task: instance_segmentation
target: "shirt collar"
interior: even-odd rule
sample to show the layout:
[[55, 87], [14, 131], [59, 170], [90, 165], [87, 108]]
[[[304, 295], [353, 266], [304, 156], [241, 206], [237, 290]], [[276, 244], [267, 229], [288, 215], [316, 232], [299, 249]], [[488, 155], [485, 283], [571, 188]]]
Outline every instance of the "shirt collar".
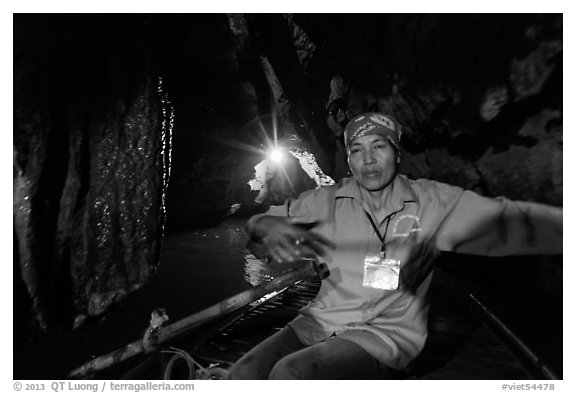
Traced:
[[[396, 175], [392, 183], [389, 185], [391, 194], [391, 208], [395, 210], [401, 209], [406, 202], [416, 202], [416, 195], [410, 186], [409, 181], [404, 175]], [[335, 198], [351, 198], [357, 200], [360, 204], [362, 201], [360, 190], [360, 186], [356, 180], [352, 177], [348, 177], [343, 179], [342, 179], [338, 188], [335, 193]]]

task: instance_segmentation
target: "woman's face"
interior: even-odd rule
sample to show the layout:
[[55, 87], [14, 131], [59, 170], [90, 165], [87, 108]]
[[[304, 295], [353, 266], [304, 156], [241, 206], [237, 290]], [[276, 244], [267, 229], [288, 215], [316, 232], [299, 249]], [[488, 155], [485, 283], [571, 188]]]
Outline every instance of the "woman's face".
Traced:
[[386, 137], [377, 134], [373, 134], [360, 137], [353, 140], [349, 148], [348, 163], [353, 175], [360, 185], [369, 192], [378, 191], [383, 189], [394, 179], [397, 169], [397, 154], [396, 150], [390, 143]]

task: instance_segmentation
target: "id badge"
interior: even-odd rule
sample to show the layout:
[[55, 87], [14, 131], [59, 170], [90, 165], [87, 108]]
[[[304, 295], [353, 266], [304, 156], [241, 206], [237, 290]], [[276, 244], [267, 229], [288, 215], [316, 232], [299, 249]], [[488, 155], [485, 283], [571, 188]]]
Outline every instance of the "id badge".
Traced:
[[394, 259], [384, 258], [380, 256], [366, 256], [364, 263], [364, 269], [363, 286], [377, 289], [388, 290], [395, 290], [398, 288], [400, 268], [400, 261]]

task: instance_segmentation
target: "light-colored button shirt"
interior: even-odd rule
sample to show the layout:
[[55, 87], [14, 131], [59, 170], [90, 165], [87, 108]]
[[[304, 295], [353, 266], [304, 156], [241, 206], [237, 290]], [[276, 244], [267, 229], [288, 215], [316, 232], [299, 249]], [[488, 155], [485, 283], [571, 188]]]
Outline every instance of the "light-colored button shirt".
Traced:
[[302, 223], [318, 223], [312, 230], [335, 242], [337, 248], [328, 252], [323, 261], [329, 266], [330, 276], [324, 280], [316, 298], [300, 311], [299, 315], [289, 323], [304, 344], [309, 345], [320, 342], [335, 335], [355, 342], [387, 366], [401, 370], [421, 352], [426, 340], [428, 308], [426, 297], [432, 278], [433, 261], [441, 250], [491, 256], [526, 254], [562, 254], [562, 209], [534, 203], [510, 201], [504, 198], [486, 198], [458, 187], [423, 179], [415, 181], [398, 174], [384, 194], [386, 217], [376, 224], [385, 239], [386, 257], [400, 261], [400, 282], [397, 290], [384, 290], [363, 286], [364, 262], [366, 255], [379, 255], [382, 244], [366, 215], [370, 210], [361, 197], [359, 186], [353, 178], [345, 178], [337, 185], [304, 192], [296, 199], [286, 201], [282, 206], [272, 206], [266, 214], [291, 218]]

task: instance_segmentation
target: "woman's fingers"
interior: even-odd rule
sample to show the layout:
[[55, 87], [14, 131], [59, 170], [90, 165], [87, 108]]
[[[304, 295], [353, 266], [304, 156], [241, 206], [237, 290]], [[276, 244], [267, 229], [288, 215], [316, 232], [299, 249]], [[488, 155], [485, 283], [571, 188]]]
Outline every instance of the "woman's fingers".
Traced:
[[270, 256], [278, 262], [280, 263], [285, 262], [292, 262], [296, 260], [300, 257], [298, 251], [291, 245], [291, 241], [287, 239], [269, 239], [264, 242], [264, 243], [269, 252]]
[[312, 239], [312, 240], [332, 249], [336, 249], [336, 245], [334, 243], [323, 236], [313, 232], [308, 232], [308, 234]]
[[284, 221], [269, 221], [275, 225], [269, 227], [266, 235], [262, 238], [262, 242], [268, 250], [270, 256], [279, 262], [293, 262], [306, 257], [325, 256], [327, 253], [326, 248], [336, 248], [335, 244], [321, 235], [304, 229], [300, 226]]
[[327, 253], [325, 248], [336, 248], [335, 244], [329, 240], [322, 236], [312, 232], [306, 232], [296, 240], [295, 245], [299, 247], [300, 251], [308, 255], [325, 256]]

